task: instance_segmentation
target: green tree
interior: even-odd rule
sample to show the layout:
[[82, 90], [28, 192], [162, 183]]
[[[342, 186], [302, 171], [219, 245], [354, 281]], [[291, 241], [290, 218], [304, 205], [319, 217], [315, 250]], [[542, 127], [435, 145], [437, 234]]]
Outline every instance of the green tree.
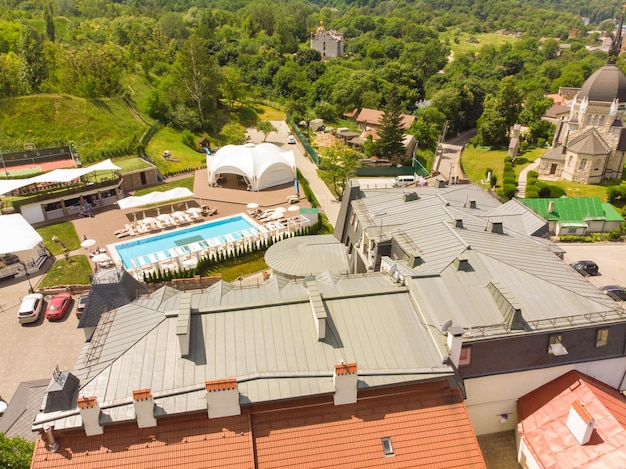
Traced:
[[322, 159], [321, 165], [324, 171], [323, 176], [332, 185], [334, 193], [341, 198], [345, 189], [347, 180], [352, 176], [357, 163], [358, 157], [357, 153], [347, 146], [340, 144], [335, 144], [325, 149]]
[[478, 125], [477, 132], [478, 142], [484, 145], [498, 147], [505, 144], [507, 140], [507, 135], [509, 127], [505, 118], [500, 111], [500, 103], [496, 97], [490, 96], [485, 101], [483, 114], [478, 120]]
[[224, 125], [220, 133], [220, 137], [224, 140], [225, 144], [229, 144], [240, 145], [245, 142], [245, 128], [241, 125], [237, 123], [231, 123]]
[[35, 29], [30, 26], [24, 26], [21, 32], [17, 47], [18, 54], [22, 62], [22, 67], [21, 78], [24, 84], [25, 91], [34, 93], [38, 92], [41, 85], [48, 77], [48, 66], [45, 57], [42, 37]]
[[262, 120], [258, 121], [256, 127], [257, 131], [261, 132], [264, 134], [264, 138], [263, 142], [265, 142], [269, 134], [273, 132], [278, 132], [278, 130], [270, 121]]
[[205, 127], [205, 114], [208, 109], [213, 110], [216, 105], [216, 91], [220, 82], [219, 75], [219, 70], [216, 59], [210, 53], [200, 36], [192, 35], [185, 43], [177, 55], [173, 68], [173, 75], [177, 82], [182, 88], [187, 97], [195, 103], [201, 127]]
[[380, 119], [380, 127], [378, 130], [379, 139], [376, 143], [376, 150], [379, 157], [387, 158], [395, 164], [403, 164], [406, 151], [403, 141], [404, 137], [404, 132], [402, 124], [402, 117], [400, 108], [394, 88], [391, 92], [388, 103], [384, 108], [384, 113]]
[[246, 89], [246, 84], [242, 78], [240, 70], [234, 67], [228, 66], [221, 67], [221, 77], [220, 90], [224, 98], [228, 101], [230, 109], [234, 109], [235, 102], [242, 100], [245, 95]]
[[34, 444], [20, 438], [10, 438], [1, 433], [0, 434], [0, 467], [15, 469], [27, 469], [30, 467], [32, 456], [34, 449]]
[[44, 16], [46, 35], [48, 39], [52, 42], [54, 42], [56, 38], [56, 33], [54, 19], [53, 9], [52, 5], [49, 1], [45, 7], [44, 12]]

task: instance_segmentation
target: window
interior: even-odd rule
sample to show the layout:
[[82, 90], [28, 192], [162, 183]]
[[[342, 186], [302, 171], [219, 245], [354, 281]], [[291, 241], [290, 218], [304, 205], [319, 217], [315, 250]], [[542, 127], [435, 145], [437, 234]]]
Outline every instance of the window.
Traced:
[[567, 230], [568, 234], [576, 234], [577, 232], [577, 228], [575, 228], [569, 227]]
[[395, 456], [392, 444], [391, 439], [390, 437], [383, 437], [385, 438], [381, 438], [382, 447], [383, 447], [384, 456], [387, 457], [391, 457]]
[[580, 161], [579, 168], [580, 170], [584, 170], [586, 168], [587, 160], [588, 159], [583, 159]]
[[570, 155], [568, 158], [568, 166], [571, 166], [572, 165], [573, 157]]
[[596, 171], [600, 169], [600, 161], [598, 158], [596, 161], [595, 159], [594, 166], [594, 171]]
[[568, 353], [566, 348], [562, 345], [562, 334], [553, 334], [549, 336], [549, 344], [548, 353], [557, 356], [565, 355]]
[[597, 347], [601, 347], [607, 345], [608, 341], [609, 332], [609, 328], [601, 328], [596, 331], [596, 341], [595, 346]]
[[468, 347], [462, 347], [460, 355], [459, 363], [459, 367], [462, 366], [469, 366], [471, 363], [471, 346], [466, 346]]
[[356, 218], [355, 212], [354, 214], [353, 212], [350, 216], [350, 224], [353, 225]]

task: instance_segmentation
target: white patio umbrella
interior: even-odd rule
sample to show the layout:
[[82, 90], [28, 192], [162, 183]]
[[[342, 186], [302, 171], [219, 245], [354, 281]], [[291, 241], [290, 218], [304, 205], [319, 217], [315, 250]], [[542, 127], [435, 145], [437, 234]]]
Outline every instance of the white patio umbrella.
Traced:
[[95, 262], [106, 262], [111, 260], [110, 256], [109, 255], [105, 253], [101, 253], [94, 256], [92, 259]]
[[300, 208], [298, 205], [290, 205], [287, 210], [290, 212], [299, 212]]
[[259, 206], [259, 204], [255, 202], [251, 202], [247, 204], [247, 208], [250, 209], [257, 209]]
[[143, 218], [142, 222], [146, 224], [156, 224], [157, 220], [156, 218], [152, 217], [147, 217]]
[[275, 212], [278, 212], [283, 213], [287, 211], [287, 209], [283, 207], [277, 207], [275, 210]]
[[276, 220], [276, 219], [280, 219], [284, 217], [284, 212], [275, 211], [271, 216], [270, 218]]
[[86, 239], [81, 242], [81, 247], [87, 248], [96, 244], [96, 241], [93, 239]]
[[155, 217], [160, 221], [166, 221], [171, 220], [171, 215], [167, 214], [162, 214]]
[[202, 211], [203, 210], [199, 207], [191, 207], [187, 209], [186, 212], [193, 215], [197, 215], [201, 213]]
[[170, 215], [177, 218], [184, 217], [185, 214], [181, 211], [175, 211]]

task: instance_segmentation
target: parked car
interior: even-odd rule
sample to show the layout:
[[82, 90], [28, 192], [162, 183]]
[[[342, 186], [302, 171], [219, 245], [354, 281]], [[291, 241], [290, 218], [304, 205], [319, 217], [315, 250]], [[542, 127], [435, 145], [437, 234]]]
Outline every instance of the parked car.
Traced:
[[37, 321], [41, 312], [43, 303], [44, 302], [43, 295], [38, 293], [34, 293], [25, 296], [20, 306], [18, 313], [18, 321], [21, 323], [29, 323]]
[[76, 310], [76, 316], [79, 320], [80, 319], [85, 308], [87, 301], [88, 295], [82, 295], [78, 300]]
[[287, 138], [287, 143], [290, 144], [295, 144], [296, 142], [295, 137], [292, 135], [288, 135]]
[[626, 301], [626, 290], [624, 287], [617, 285], [608, 285], [606, 286], [600, 287], [604, 294], [608, 295], [608, 296], [617, 301]]
[[592, 276], [597, 274], [599, 270], [598, 266], [595, 262], [587, 260], [580, 260], [570, 265], [582, 275], [587, 276]]
[[55, 295], [49, 303], [45, 315], [48, 320], [59, 319], [63, 318], [71, 303], [72, 298], [69, 293], [62, 293]]

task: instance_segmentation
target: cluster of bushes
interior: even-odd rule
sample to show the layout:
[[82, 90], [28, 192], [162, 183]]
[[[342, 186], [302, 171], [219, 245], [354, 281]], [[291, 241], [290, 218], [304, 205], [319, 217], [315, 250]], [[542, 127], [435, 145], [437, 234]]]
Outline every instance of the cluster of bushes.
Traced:
[[569, 242], [580, 243], [591, 243], [603, 241], [618, 241], [622, 239], [623, 235], [622, 230], [616, 230], [606, 233], [594, 233], [584, 236], [574, 236], [570, 235], [564, 236], [559, 236], [559, 241], [565, 243]]
[[114, 148], [109, 148], [103, 149], [93, 154], [82, 157], [83, 163], [95, 163], [107, 159], [125, 156], [134, 154], [137, 150], [137, 142], [134, 137], [133, 140], [127, 145]]
[[620, 184], [622, 185], [610, 186], [607, 189], [607, 198], [608, 202], [612, 203], [616, 202], [620, 200], [626, 201], [626, 184]]
[[514, 164], [510, 156], [506, 156], [505, 160], [502, 183], [502, 186], [499, 192], [499, 196], [507, 200], [512, 199], [515, 195], [517, 187], [517, 180], [516, 175], [514, 169]]
[[485, 178], [489, 178], [489, 181], [490, 187], [494, 188], [496, 186], [498, 179], [494, 172], [492, 168], [487, 168], [485, 172]]
[[565, 190], [561, 187], [538, 180], [538, 173], [535, 171], [529, 171], [527, 175], [527, 182], [525, 194], [525, 198], [558, 198], [566, 195]]

